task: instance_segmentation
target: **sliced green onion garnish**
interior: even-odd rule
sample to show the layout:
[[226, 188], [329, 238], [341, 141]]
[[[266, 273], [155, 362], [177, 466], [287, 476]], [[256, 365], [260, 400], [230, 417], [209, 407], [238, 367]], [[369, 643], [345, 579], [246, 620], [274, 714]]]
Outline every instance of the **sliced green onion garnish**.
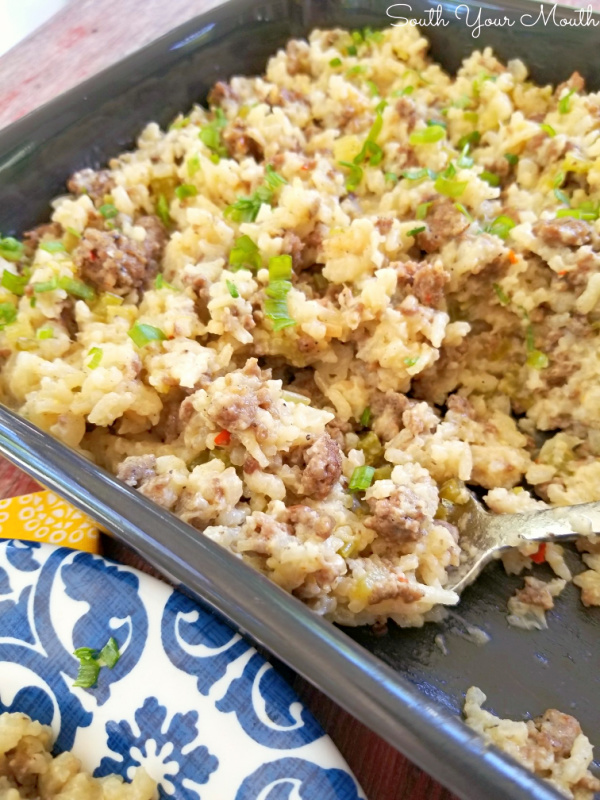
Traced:
[[247, 197], [240, 197], [232, 204], [226, 207], [225, 212], [225, 216], [236, 222], [254, 222], [263, 204], [271, 205], [273, 198], [272, 190], [267, 186], [259, 186], [253, 194]]
[[515, 166], [518, 162], [520, 158], [516, 155], [511, 153], [506, 153], [505, 152], [504, 157], [511, 166]]
[[556, 175], [553, 182], [553, 187], [556, 188], [560, 188], [565, 180], [566, 176], [565, 172], [561, 171], [559, 171]]
[[53, 278], [47, 281], [34, 283], [32, 286], [34, 293], [43, 293], [47, 292], [52, 291], [58, 288], [57, 278], [53, 276]]
[[180, 201], [190, 197], [194, 197], [198, 194], [198, 190], [194, 185], [190, 184], [181, 184], [175, 188], [175, 194]]
[[540, 123], [540, 129], [545, 132], [548, 136], [552, 138], [556, 135], [556, 132], [553, 127], [546, 123], [542, 123], [541, 125]]
[[362, 413], [359, 422], [362, 427], [369, 427], [371, 422], [372, 414], [370, 407], [366, 407]]
[[115, 666], [119, 659], [120, 655], [118, 644], [112, 636], [99, 653], [98, 661], [101, 666], [105, 666], [111, 669]]
[[235, 284], [230, 280], [226, 280], [226, 284], [230, 295], [233, 299], [236, 299], [240, 297], [238, 290]]
[[528, 353], [531, 353], [535, 351], [535, 339], [534, 334], [533, 327], [531, 323], [529, 323], [526, 328], [526, 348]]
[[71, 235], [79, 239], [81, 238], [82, 234], [78, 231], [72, 227], [68, 226], [67, 226], [65, 230]]
[[292, 274], [292, 258], [290, 255], [285, 254], [277, 256], [270, 257], [268, 265], [270, 283], [274, 281], [289, 280]]
[[501, 215], [485, 228], [486, 231], [503, 239], [506, 239], [511, 229], [515, 227], [516, 223], [509, 217], [505, 215]]
[[17, 262], [22, 258], [24, 251], [24, 245], [13, 237], [6, 237], [4, 238], [0, 238], [0, 257], [11, 262]]
[[156, 213], [163, 223], [167, 226], [171, 223], [171, 219], [169, 209], [169, 205], [167, 200], [163, 193], [158, 198], [156, 204]]
[[368, 88], [371, 96], [374, 97], [378, 97], [379, 95], [379, 90], [376, 84], [371, 80], [367, 80], [366, 79], [365, 84]]
[[54, 338], [54, 330], [50, 327], [45, 326], [37, 330], [36, 335], [37, 340], [43, 340], [50, 339]]
[[270, 189], [274, 190], [282, 186], [287, 184], [288, 182], [284, 177], [278, 174], [272, 166], [273, 165], [268, 164], [265, 168], [265, 182]]
[[446, 133], [445, 128], [440, 125], [435, 124], [420, 130], [414, 131], [410, 134], [409, 141], [411, 145], [420, 145], [436, 143], [445, 137]]
[[93, 347], [89, 350], [88, 355], [90, 359], [87, 364], [87, 367], [92, 370], [96, 369], [100, 364], [103, 356], [103, 352], [101, 348], [97, 347]]
[[481, 135], [479, 131], [475, 130], [467, 134], [460, 138], [457, 144], [457, 149], [462, 151], [466, 145], [471, 147], [476, 146], [479, 142], [481, 138]]
[[398, 181], [398, 177], [399, 176], [394, 173], [390, 172], [386, 172], [384, 175], [386, 181], [396, 184]]
[[499, 176], [491, 172], [484, 170], [479, 177], [493, 187], [498, 187], [500, 184], [500, 180]]
[[425, 202], [420, 204], [416, 207], [416, 211], [415, 216], [417, 220], [424, 220], [426, 217], [429, 209], [432, 204], [432, 200], [428, 202]]
[[547, 355], [540, 350], [534, 349], [528, 354], [526, 362], [528, 366], [539, 370], [543, 369], [547, 367], [549, 363], [549, 359]]
[[503, 305], [507, 305], [510, 303], [510, 299], [502, 287], [497, 283], [493, 283], [492, 285], [500, 303]]
[[245, 235], [237, 238], [229, 256], [229, 265], [237, 269], [245, 268], [258, 270], [262, 265], [262, 260], [257, 246], [249, 236]]
[[426, 230], [426, 226], [419, 226], [408, 231], [406, 235], [413, 237], [422, 232]]
[[346, 51], [347, 55], [352, 56], [356, 56], [357, 54], [357, 48], [355, 45], [351, 45], [346, 48]]
[[376, 114], [381, 114], [388, 104], [386, 100], [382, 99], [375, 107], [375, 110], [374, 108]]
[[346, 77], [349, 78], [353, 77], [357, 75], [365, 73], [368, 69], [362, 65], [356, 65], [348, 69], [346, 73]]
[[5, 325], [13, 323], [16, 319], [17, 315], [17, 309], [13, 304], [4, 302], [5, 303], [0, 303], [0, 329], [4, 327]]
[[98, 212], [106, 219], [111, 219], [117, 216], [119, 212], [115, 205], [111, 203], [105, 203], [99, 207]]
[[187, 167], [188, 174], [191, 178], [199, 171], [201, 167], [200, 163], [200, 159], [197, 154], [190, 157], [187, 161]]
[[460, 203], [455, 203], [454, 206], [462, 215], [466, 217], [469, 222], [473, 222], [473, 217], [464, 205]]
[[89, 688], [93, 688], [97, 682], [100, 669], [100, 666], [94, 658], [87, 656], [89, 657], [78, 656], [80, 660], [79, 670], [75, 681], [73, 684], [74, 687]]
[[154, 283], [155, 289], [159, 290], [162, 289], [175, 290], [175, 287], [166, 281], [162, 273], [157, 273]]
[[49, 241], [47, 242], [43, 242], [39, 244], [39, 249], [43, 250], [50, 253], [62, 252], [66, 252], [66, 249], [64, 245], [61, 241]]
[[570, 205], [570, 199], [563, 190], [556, 188], [554, 190], [554, 194], [557, 200], [562, 203], [566, 204], [567, 206]]
[[558, 109], [560, 114], [565, 114], [569, 112], [570, 108], [570, 100], [571, 96], [575, 93], [575, 90], [571, 90], [561, 98], [558, 104]]
[[441, 176], [436, 179], [434, 186], [437, 192], [451, 198], [457, 198], [461, 196], [468, 185], [468, 181], [458, 181]]
[[226, 120], [221, 109], [215, 109], [216, 118], [210, 123], [202, 127], [198, 135], [203, 144], [210, 150], [212, 155], [216, 156], [217, 160], [222, 157], [224, 158], [228, 157], [228, 151], [221, 138], [221, 130], [226, 124]]
[[329, 65], [334, 68], [337, 68], [342, 66], [342, 61], [339, 57], [335, 57], [329, 61]]
[[433, 180], [437, 177], [436, 173], [431, 170], [427, 168], [419, 168], [415, 169], [407, 169], [402, 171], [401, 174], [402, 177], [408, 180], [420, 180], [426, 177], [428, 177]]
[[468, 155], [470, 147], [467, 143], [462, 150], [460, 155], [457, 161], [458, 166], [461, 168], [468, 168], [472, 167], [474, 163], [474, 159]]
[[419, 358], [419, 356], [409, 356], [411, 357], [406, 357], [403, 359], [403, 363], [409, 368], [413, 366], [418, 362]]
[[373, 166], [377, 166], [381, 161], [383, 157], [383, 151], [376, 141], [381, 131], [383, 124], [383, 119], [381, 111], [377, 111], [374, 123], [373, 123], [361, 150], [353, 160], [353, 164], [358, 165], [367, 160]]
[[437, 126], [435, 125], [440, 126], [444, 128], [445, 129], [447, 129], [447, 125], [446, 121], [442, 120], [427, 119], [426, 124], [428, 127]]
[[67, 276], [58, 277], [58, 288], [65, 290], [69, 294], [84, 300], [92, 300], [95, 296], [95, 292], [93, 288], [81, 281]]
[[28, 277], [14, 274], [8, 270], [3, 270], [2, 278], [0, 282], [2, 286], [17, 296], [22, 296], [28, 283]]
[[345, 184], [347, 192], [355, 192], [362, 181], [363, 175], [363, 171], [361, 167], [350, 162], [340, 161], [339, 164], [349, 170], [349, 173]]
[[354, 468], [348, 487], [349, 491], [363, 491], [369, 488], [372, 483], [375, 470], [372, 466], [362, 466]]
[[167, 337], [164, 332], [160, 329], [151, 325], [136, 322], [128, 332], [128, 335], [138, 347], [143, 347], [147, 345], [151, 342], [166, 340]]

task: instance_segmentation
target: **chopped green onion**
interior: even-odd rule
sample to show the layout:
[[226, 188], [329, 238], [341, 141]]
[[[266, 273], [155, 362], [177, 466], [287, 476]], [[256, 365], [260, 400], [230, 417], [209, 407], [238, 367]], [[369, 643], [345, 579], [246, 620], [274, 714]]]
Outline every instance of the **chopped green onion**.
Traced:
[[409, 368], [413, 366], [418, 362], [419, 358], [419, 356], [409, 356], [411, 357], [406, 357], [403, 359], [403, 363]]
[[432, 200], [428, 202], [420, 203], [416, 208], [415, 216], [417, 220], [422, 220], [426, 218], [429, 208], [432, 204]]
[[105, 203], [99, 207], [98, 212], [106, 219], [111, 219], [117, 216], [119, 212], [115, 205], [111, 203]]
[[346, 77], [349, 78], [353, 77], [357, 75], [365, 73], [368, 69], [362, 65], [356, 65], [348, 69], [346, 73]]
[[346, 190], [349, 192], [355, 192], [362, 181], [363, 175], [363, 171], [361, 167], [350, 162], [340, 161], [339, 164], [349, 170], [349, 174], [346, 180]]
[[37, 298], [35, 297], [31, 297], [30, 300], [30, 306], [31, 308], [35, 308], [37, 304]]
[[384, 175], [385, 180], [393, 183], [397, 183], [398, 181], [398, 175], [392, 172], [385, 172]]
[[509, 217], [505, 215], [500, 215], [491, 223], [485, 227], [486, 231], [503, 239], [506, 239], [511, 229], [515, 227], [516, 223]]
[[419, 226], [408, 231], [406, 235], [413, 237], [422, 232], [426, 230], [426, 226]]
[[32, 286], [34, 293], [43, 293], [47, 292], [52, 291], [58, 288], [57, 278], [53, 276], [53, 278], [47, 281], [34, 283]]
[[119, 659], [120, 655], [118, 644], [112, 636], [101, 650], [97, 659], [100, 666], [105, 666], [111, 669], [115, 666]]
[[249, 236], [245, 235], [235, 239], [234, 246], [230, 252], [229, 261], [229, 265], [235, 268], [235, 270], [243, 268], [254, 269], [258, 270], [262, 266], [262, 262], [259, 251], [257, 246]]
[[542, 123], [541, 125], [540, 123], [540, 129], [545, 132], [548, 136], [552, 138], [556, 135], [556, 132], [553, 127], [546, 123]]
[[571, 90], [561, 98], [558, 104], [558, 109], [560, 114], [567, 114], [570, 109], [570, 100], [571, 96], [575, 93], [575, 89]]
[[383, 157], [383, 152], [381, 147], [375, 142], [381, 132], [383, 125], [383, 119], [381, 111], [378, 111], [374, 121], [361, 150], [353, 160], [354, 165], [362, 164], [367, 159], [372, 166], [377, 166], [381, 161]]
[[267, 186], [259, 186], [251, 196], [238, 198], [234, 203], [226, 207], [225, 212], [225, 216], [230, 218], [236, 222], [254, 222], [263, 204], [272, 205], [272, 190]]
[[374, 97], [378, 97], [380, 93], [378, 88], [376, 84], [371, 80], [366, 80], [365, 83], [369, 90], [371, 96]]
[[[526, 348], [528, 353], [535, 352], [535, 343], [533, 327], [530, 322], [526, 329]], [[527, 319], [529, 318], [527, 314]]]
[[394, 91], [391, 96], [395, 98], [409, 95], [413, 93], [415, 86], [410, 85], [402, 89]]
[[158, 198], [156, 204], [156, 212], [158, 216], [167, 227], [170, 224], [171, 220], [169, 209], [169, 205], [167, 200], [164, 194], [160, 194]]
[[86, 284], [82, 281], [66, 276], [58, 277], [58, 288], [65, 290], [69, 294], [84, 300], [90, 300], [94, 299], [95, 295], [94, 289]]
[[190, 122], [190, 117], [179, 117], [169, 126], [169, 130], [174, 130], [181, 129], [187, 126]]
[[190, 197], [194, 197], [198, 194], [198, 190], [194, 185], [190, 184], [181, 184], [175, 188], [175, 194], [180, 201]]
[[457, 144], [457, 149], [462, 151], [467, 144], [469, 147], [476, 146], [479, 142], [481, 138], [481, 135], [479, 131], [475, 130], [465, 135], [460, 138]]
[[554, 194], [557, 200], [562, 203], [566, 204], [568, 207], [570, 204], [570, 199], [563, 190], [556, 188], [554, 190]]
[[100, 669], [100, 666], [96, 660], [90, 656], [85, 657], [81, 655], [77, 657], [80, 659], [80, 663], [77, 676], [75, 681], [73, 684], [74, 687], [89, 688], [93, 688], [97, 682]]
[[[284, 279], [271, 280], [265, 291], [267, 298], [265, 301], [265, 315], [271, 320], [274, 330], [278, 331], [286, 327], [292, 326], [297, 323], [290, 316], [287, 301], [287, 295], [292, 287], [291, 281]], [[282, 272], [281, 266], [282, 262], [276, 262], [273, 274]]]
[[329, 65], [334, 68], [337, 68], [342, 66], [342, 62], [341, 58], [337, 57], [335, 57], [329, 61]]
[[466, 217], [469, 222], [473, 222], [473, 217], [464, 205], [460, 203], [455, 203], [454, 206], [462, 215]]
[[553, 187], [556, 188], [560, 188], [565, 180], [566, 176], [565, 172], [561, 171], [559, 171], [556, 175], [554, 180], [553, 183]]
[[187, 161], [187, 169], [189, 177], [193, 177], [201, 168], [199, 156], [197, 154], [190, 157]]
[[545, 369], [549, 363], [549, 359], [547, 355], [540, 350], [534, 349], [528, 354], [526, 362], [528, 366], [538, 370]]
[[52, 328], [46, 326], [37, 330], [36, 335], [37, 340], [43, 340], [50, 339], [54, 338], [54, 332]]
[[22, 258], [24, 251], [24, 245], [13, 237], [6, 237], [4, 238], [0, 238], [0, 257], [10, 262], [17, 262]]
[[175, 291], [175, 287], [166, 281], [162, 273], [157, 273], [154, 284], [155, 289], [159, 290], [164, 288]]
[[417, 169], [408, 169], [401, 172], [402, 177], [408, 180], [420, 180], [426, 177], [430, 178], [431, 180], [435, 180], [437, 174], [431, 170], [427, 168], [419, 168]]
[[445, 128], [440, 125], [436, 124], [420, 130], [414, 131], [410, 134], [409, 141], [411, 145], [419, 145], [436, 143], [445, 137], [446, 133]]
[[358, 30], [355, 30], [351, 32], [351, 36], [354, 43], [358, 45], [362, 44], [364, 40], [364, 36], [362, 32]]
[[500, 184], [500, 180], [499, 176], [491, 172], [484, 170], [479, 177], [493, 187], [498, 187]]
[[89, 350], [88, 355], [90, 359], [87, 364], [87, 367], [92, 370], [96, 369], [100, 364], [103, 356], [103, 352], [101, 348], [97, 347], [93, 347]]
[[452, 162], [448, 165], [448, 167], [440, 174], [445, 178], [453, 178], [456, 174], [456, 168]]
[[229, 155], [228, 151], [221, 138], [221, 130], [226, 126], [227, 121], [223, 112], [219, 107], [214, 110], [215, 118], [213, 121], [202, 127], [198, 135], [203, 144], [211, 151], [212, 156], [216, 157], [216, 164], [221, 157], [225, 158]]
[[381, 114], [385, 109], [388, 105], [387, 101], [383, 99], [375, 106], [375, 110], [374, 108], [376, 114]]
[[235, 284], [230, 280], [226, 280], [226, 284], [230, 295], [233, 299], [236, 299], [240, 297], [238, 290]]
[[520, 158], [516, 155], [511, 153], [506, 153], [505, 152], [504, 157], [511, 166], [516, 166]]
[[434, 183], [434, 188], [441, 194], [451, 198], [457, 198], [461, 196], [468, 185], [468, 181], [458, 181], [441, 176], [439, 176]]
[[465, 94], [462, 95], [452, 102], [452, 107], [460, 109], [464, 109], [469, 107], [472, 103], [472, 98]]
[[82, 234], [72, 227], [68, 226], [67, 226], [65, 230], [70, 234], [78, 239], [80, 239], [82, 235]]
[[5, 325], [10, 324], [16, 320], [17, 314], [17, 309], [13, 304], [4, 302], [5, 303], [0, 303], [0, 329], [2, 329]]
[[369, 488], [372, 483], [375, 470], [372, 466], [362, 466], [354, 468], [348, 487], [348, 491], [363, 491]]
[[292, 273], [292, 257], [287, 254], [282, 254], [282, 255], [271, 257], [268, 264], [269, 276], [269, 281], [290, 280]]
[[500, 303], [503, 305], [507, 305], [510, 303], [510, 299], [502, 287], [497, 283], [493, 283], [492, 285]]
[[445, 129], [447, 129], [447, 125], [446, 121], [440, 120], [427, 119], [426, 124], [429, 127], [436, 126], [440, 126], [444, 128]]
[[474, 163], [474, 159], [468, 155], [470, 146], [469, 144], [466, 144], [462, 150], [460, 155], [457, 161], [458, 166], [461, 168], [468, 168], [472, 167]]
[[369, 427], [371, 422], [372, 414], [370, 407], [366, 407], [361, 414], [359, 422], [362, 427]]
[[273, 165], [268, 164], [265, 169], [265, 182], [270, 189], [274, 190], [282, 186], [287, 184], [288, 182], [284, 177], [278, 174], [272, 166]]
[[23, 295], [29, 279], [25, 276], [14, 274], [8, 270], [4, 270], [1, 279], [0, 284], [14, 294], [21, 297]]
[[363, 36], [365, 41], [373, 42], [378, 44], [382, 42], [384, 37], [382, 31], [378, 30], [374, 31], [369, 27], [365, 27], [363, 31]]
[[43, 250], [50, 253], [61, 252], [66, 252], [66, 249], [64, 245], [61, 241], [49, 241], [47, 242], [43, 242], [39, 244], [39, 249]]
[[346, 52], [348, 56], [356, 56], [357, 54], [357, 48], [355, 45], [351, 45], [346, 48]]
[[129, 336], [138, 347], [143, 347], [154, 341], [162, 341], [167, 338], [164, 332], [160, 329], [151, 325], [137, 322], [129, 329], [128, 334]]

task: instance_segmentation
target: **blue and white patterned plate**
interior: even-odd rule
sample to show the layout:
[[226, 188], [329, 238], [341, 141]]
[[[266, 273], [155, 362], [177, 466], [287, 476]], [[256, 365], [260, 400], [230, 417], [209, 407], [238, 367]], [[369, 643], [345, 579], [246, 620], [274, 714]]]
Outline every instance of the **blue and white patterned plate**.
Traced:
[[[135, 767], [141, 764], [159, 783], [159, 798], [181, 800], [357, 800], [364, 797], [337, 750], [285, 681], [245, 640], [181, 593], [140, 572], [86, 553], [32, 543], [0, 541], [0, 711], [22, 711], [52, 727], [57, 736], [56, 751], [71, 749], [96, 777], [114, 772], [130, 778]], [[79, 662], [72, 654], [76, 647], [101, 648], [112, 635], [117, 640], [122, 656], [113, 670], [102, 668], [96, 689], [73, 688]]]

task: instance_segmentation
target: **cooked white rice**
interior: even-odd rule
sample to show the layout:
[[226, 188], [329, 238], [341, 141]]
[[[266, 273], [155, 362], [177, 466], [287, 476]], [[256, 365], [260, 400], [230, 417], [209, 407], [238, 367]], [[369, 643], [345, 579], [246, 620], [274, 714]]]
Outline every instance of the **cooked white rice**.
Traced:
[[[86, 454], [241, 557], [320, 613], [347, 625], [393, 619], [403, 625], [419, 625], [434, 604], [456, 604], [458, 596], [444, 587], [460, 552], [447, 509], [464, 499], [464, 481], [487, 491], [487, 504], [496, 513], [600, 499], [599, 305], [600, 95], [585, 93], [579, 75], [557, 89], [533, 85], [521, 60], [502, 65], [489, 50], [472, 54], [453, 78], [427, 58], [427, 41], [413, 28], [397, 27], [373, 35], [321, 30], [275, 54], [262, 78], [237, 77], [213, 89], [211, 112], [197, 106], [164, 132], [153, 122], [140, 135], [137, 149], [111, 161], [108, 170], [78, 172], [69, 183], [70, 194], [53, 201], [52, 224], [27, 236], [24, 257], [4, 242], [0, 266], [8, 273], [27, 275], [25, 287], [6, 276], [0, 289], [4, 400], [38, 425]], [[600, 603], [600, 567], [595, 545], [586, 543], [588, 571], [576, 579], [587, 604]], [[512, 569], [530, 566], [534, 546], [512, 557]], [[357, 491], [348, 491], [364, 465], [376, 468]], [[291, 254], [291, 277], [284, 264], [269, 260]], [[554, 564], [565, 564], [557, 548]]]

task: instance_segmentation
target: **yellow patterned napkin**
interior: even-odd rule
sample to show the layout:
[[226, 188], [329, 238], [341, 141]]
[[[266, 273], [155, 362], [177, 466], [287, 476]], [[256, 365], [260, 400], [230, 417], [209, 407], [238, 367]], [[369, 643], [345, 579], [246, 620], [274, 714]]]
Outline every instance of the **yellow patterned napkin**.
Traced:
[[0, 538], [43, 542], [93, 553], [100, 553], [100, 541], [97, 527], [92, 520], [50, 491], [43, 491], [0, 500]]

